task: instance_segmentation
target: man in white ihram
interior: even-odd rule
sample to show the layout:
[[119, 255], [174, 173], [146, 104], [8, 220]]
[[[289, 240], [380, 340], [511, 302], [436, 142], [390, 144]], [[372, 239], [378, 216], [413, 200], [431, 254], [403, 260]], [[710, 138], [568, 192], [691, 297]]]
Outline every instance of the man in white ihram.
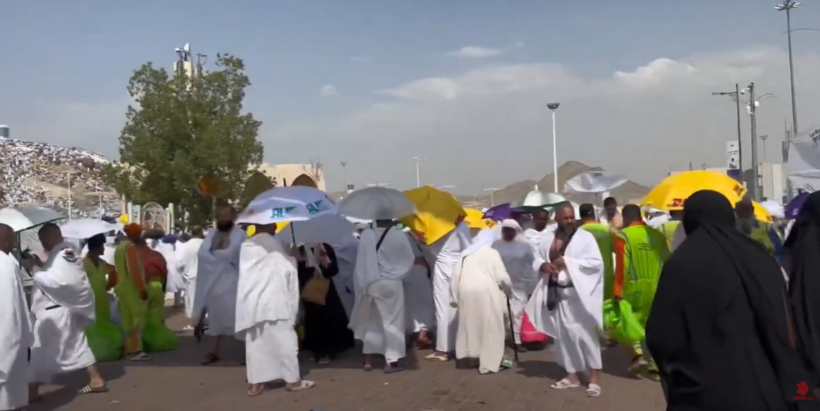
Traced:
[[425, 357], [428, 361], [447, 361], [455, 349], [457, 308], [451, 307], [451, 283], [452, 275], [456, 265], [461, 259], [461, 254], [471, 243], [470, 231], [467, 225], [461, 222], [449, 233], [431, 244], [430, 250], [436, 257], [433, 273], [433, 285], [436, 321], [436, 342], [435, 351]]
[[295, 330], [300, 298], [296, 261], [286, 254], [282, 246], [274, 236], [276, 232], [276, 224], [257, 226], [255, 234], [244, 242], [241, 248], [236, 313], [236, 334], [239, 339], [244, 339], [246, 348], [247, 379], [250, 385], [247, 395], [256, 396], [264, 392], [273, 382], [284, 381], [287, 391], [296, 391], [314, 387], [314, 382], [301, 379], [298, 358], [298, 338]]
[[495, 241], [493, 247], [500, 255], [512, 283], [512, 294], [510, 299], [513, 321], [513, 334], [514, 342], [520, 350], [524, 350], [521, 339], [521, 331], [524, 309], [538, 281], [537, 271], [533, 269], [534, 258], [533, 247], [525, 242], [521, 234], [521, 227], [515, 220], [507, 219], [501, 222], [501, 229], [502, 239]]
[[241, 245], [246, 236], [244, 231], [235, 226], [236, 212], [232, 207], [222, 207], [217, 214], [216, 230], [209, 232], [198, 251], [198, 269], [193, 310], [193, 322], [199, 324], [204, 320], [203, 312], [207, 313], [208, 328], [206, 334], [216, 337], [214, 345], [201, 364], [207, 365], [220, 361], [219, 352], [220, 341], [222, 336], [235, 336], [236, 303], [238, 282], [239, 257]]
[[[179, 244], [177, 248], [177, 269], [185, 283], [185, 310], [187, 318], [192, 320], [194, 318], [193, 309], [196, 287], [196, 279], [198, 272], [198, 253], [204, 240], [203, 230], [201, 226], [194, 226], [191, 231], [191, 238], [186, 241]], [[184, 330], [189, 330], [193, 329], [193, 325], [187, 325]]]
[[28, 405], [29, 393], [28, 351], [34, 342], [31, 317], [21, 279], [18, 273], [18, 264], [12, 254], [12, 250], [15, 246], [15, 234], [12, 228], [4, 224], [0, 224], [0, 300], [3, 307], [0, 311], [0, 366], [0, 410], [4, 411], [21, 409]]
[[405, 233], [392, 229], [393, 220], [375, 220], [376, 228], [362, 231], [354, 274], [355, 302], [349, 327], [353, 330], [355, 338], [362, 341], [365, 358], [364, 371], [373, 370], [372, 356], [376, 354], [384, 355], [387, 364], [384, 369], [384, 373], [393, 373], [405, 370], [398, 361], [406, 356], [404, 288], [402, 280], [409, 272], [416, 260], [408, 238]]
[[33, 379], [31, 389], [31, 396], [34, 400], [39, 399], [39, 384], [50, 382], [56, 375], [86, 368], [91, 381], [78, 392], [84, 394], [107, 392], [106, 384], [95, 365], [96, 360], [88, 344], [84, 330], [95, 322], [95, 304], [94, 295], [86, 274], [81, 267], [78, 256], [79, 252], [63, 239], [60, 229], [57, 225], [49, 223], [42, 226], [38, 233], [40, 242], [48, 255], [46, 262], [33, 275], [34, 285], [31, 310], [36, 319], [34, 325], [35, 342], [31, 352], [31, 364]]
[[[599, 332], [603, 325], [603, 262], [595, 237], [587, 231], [577, 229], [573, 209], [570, 203], [563, 203], [555, 208], [555, 216], [558, 226], [554, 234], [546, 238], [537, 251], [534, 267], [538, 269], [542, 276], [526, 308], [526, 313], [536, 329], [554, 338], [557, 362], [568, 372], [566, 377], [550, 386], [554, 389], [567, 389], [580, 387], [579, 373], [589, 373], [588, 397], [601, 396], [600, 371], [602, 364]], [[553, 296], [558, 301], [550, 300], [550, 288], [554, 288]]]

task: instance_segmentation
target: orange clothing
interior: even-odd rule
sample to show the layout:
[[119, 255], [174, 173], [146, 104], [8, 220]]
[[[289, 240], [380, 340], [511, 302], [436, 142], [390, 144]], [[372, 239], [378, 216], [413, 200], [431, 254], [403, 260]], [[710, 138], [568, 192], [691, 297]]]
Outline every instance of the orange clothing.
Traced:
[[145, 244], [136, 244], [127, 247], [126, 251], [127, 255], [128, 271], [131, 275], [137, 289], [141, 293], [145, 292], [145, 287], [146, 283], [156, 278], [160, 280], [164, 283], [167, 277], [167, 264], [165, 259], [159, 252], [155, 251]]
[[[615, 254], [615, 274], [613, 296], [617, 298], [622, 298], [623, 287], [624, 283], [624, 255], [626, 243], [623, 237], [619, 236], [615, 236], [613, 250]], [[640, 221], [631, 223], [628, 227], [637, 226], [646, 226], [644, 222]]]

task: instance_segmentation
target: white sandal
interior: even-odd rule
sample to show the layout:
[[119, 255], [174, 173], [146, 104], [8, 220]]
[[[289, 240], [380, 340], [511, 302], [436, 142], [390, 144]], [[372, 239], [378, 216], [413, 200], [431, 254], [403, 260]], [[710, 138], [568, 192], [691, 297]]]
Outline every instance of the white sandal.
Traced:
[[575, 388], [579, 387], [581, 385], [578, 383], [574, 383], [569, 380], [565, 378], [550, 385], [550, 388], [558, 390], [562, 390], [566, 389]]
[[601, 387], [597, 384], [589, 384], [589, 385], [586, 391], [588, 397], [598, 397], [600, 396], [602, 391]]
[[292, 392], [299, 391], [311, 388], [315, 386], [315, 382], [307, 380], [301, 380], [299, 385], [295, 387], [290, 388], [286, 388], [286, 390]]

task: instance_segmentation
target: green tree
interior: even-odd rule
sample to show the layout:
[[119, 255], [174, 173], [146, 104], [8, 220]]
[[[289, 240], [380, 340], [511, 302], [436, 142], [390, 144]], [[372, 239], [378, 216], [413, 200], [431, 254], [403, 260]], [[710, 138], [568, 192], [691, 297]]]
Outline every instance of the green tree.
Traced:
[[204, 197], [196, 192], [197, 181], [206, 177], [219, 181], [219, 198], [236, 201], [249, 177], [262, 161], [263, 147], [257, 137], [261, 122], [254, 119], [252, 114], [243, 112], [245, 89], [251, 84], [241, 59], [228, 54], [217, 54], [216, 70], [192, 75], [173, 75], [164, 69], [154, 67], [152, 63], [146, 63], [135, 71], [129, 82], [128, 92], [137, 104], [127, 107], [126, 122], [120, 137], [120, 163], [109, 166], [105, 172], [110, 184], [129, 199], [138, 203], [153, 201], [163, 204], [173, 203], [178, 206], [177, 216], [189, 213], [189, 223], [203, 223], [211, 219], [213, 201]]
[[275, 178], [270, 178], [261, 172], [259, 171], [254, 171], [250, 176], [246, 182], [240, 199], [239, 204], [242, 208], [246, 207], [256, 196], [276, 186], [276, 182]]

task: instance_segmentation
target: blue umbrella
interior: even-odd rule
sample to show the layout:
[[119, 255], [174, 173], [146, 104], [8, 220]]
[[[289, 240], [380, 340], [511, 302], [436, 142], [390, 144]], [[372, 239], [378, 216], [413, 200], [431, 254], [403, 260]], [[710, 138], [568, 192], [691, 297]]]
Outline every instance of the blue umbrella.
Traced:
[[805, 201], [808, 197], [810, 193], [803, 192], [789, 202], [785, 207], [784, 213], [787, 219], [795, 219], [800, 213], [800, 211]]
[[514, 219], [521, 213], [514, 209], [510, 203], [505, 203], [503, 204], [497, 205], [487, 209], [483, 216], [484, 219], [489, 219], [495, 221], [500, 221], [506, 219]]

